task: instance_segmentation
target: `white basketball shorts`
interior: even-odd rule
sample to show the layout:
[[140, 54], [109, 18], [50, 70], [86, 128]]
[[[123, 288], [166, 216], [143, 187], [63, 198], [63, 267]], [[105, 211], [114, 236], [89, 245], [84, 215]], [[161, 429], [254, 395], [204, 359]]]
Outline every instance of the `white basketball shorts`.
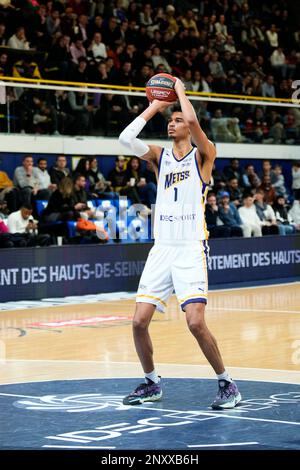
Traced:
[[207, 303], [207, 293], [208, 289], [207, 272], [207, 260], [209, 249], [207, 241], [193, 241], [189, 242], [177, 242], [172, 245], [169, 243], [156, 242], [150, 251], [141, 277], [136, 298], [136, 302], [150, 303], [156, 306], [158, 311], [164, 312], [168, 300], [174, 289], [183, 312], [185, 310], [185, 306], [190, 303]]

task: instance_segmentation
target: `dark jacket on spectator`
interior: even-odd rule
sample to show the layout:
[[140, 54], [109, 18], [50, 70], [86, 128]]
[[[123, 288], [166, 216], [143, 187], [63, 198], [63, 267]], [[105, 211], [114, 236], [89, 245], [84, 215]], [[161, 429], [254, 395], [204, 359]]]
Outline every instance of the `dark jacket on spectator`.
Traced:
[[64, 171], [61, 170], [57, 167], [51, 167], [49, 171], [49, 174], [51, 179], [51, 183], [56, 184], [58, 185], [59, 183], [62, 179], [70, 174], [70, 170], [67, 168], [64, 169]]

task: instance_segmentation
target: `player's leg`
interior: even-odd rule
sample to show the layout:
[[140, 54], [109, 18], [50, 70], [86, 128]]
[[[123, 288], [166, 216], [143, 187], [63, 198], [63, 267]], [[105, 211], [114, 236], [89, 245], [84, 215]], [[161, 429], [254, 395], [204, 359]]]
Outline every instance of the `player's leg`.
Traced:
[[133, 334], [135, 346], [138, 355], [145, 374], [150, 373], [154, 370], [153, 353], [153, 348], [152, 343], [149, 332], [149, 325], [155, 311], [156, 307], [155, 305], [148, 303], [143, 303], [137, 302], [135, 314], [133, 320]]
[[153, 348], [151, 339], [149, 333], [149, 325], [155, 311], [156, 306], [149, 303], [137, 303], [133, 323], [133, 334], [136, 350], [145, 374], [145, 382], [138, 385], [139, 386], [123, 399], [123, 404], [128, 405], [137, 405], [151, 401], [151, 402], [160, 400], [162, 396], [162, 391], [160, 379], [155, 373], [153, 357]]
[[153, 358], [153, 347], [149, 332], [149, 325], [155, 311], [155, 309], [163, 313], [167, 303], [167, 301], [173, 290], [170, 267], [170, 258], [168, 248], [161, 248], [155, 245], [150, 252], [140, 281], [136, 299], [136, 309], [133, 321], [133, 334], [136, 350], [145, 374], [145, 383], [139, 385], [134, 391], [124, 398], [123, 403], [129, 405], [135, 405], [150, 401], [156, 401], [160, 399], [162, 395], [160, 379], [155, 370]]
[[185, 306], [186, 319], [189, 329], [193, 335], [196, 339], [203, 353], [214, 370], [217, 375], [224, 373], [225, 370], [223, 362], [216, 340], [206, 325], [204, 311], [205, 313], [205, 303], [199, 303], [190, 303]]
[[190, 303], [185, 306], [186, 319], [190, 330], [196, 339], [203, 353], [213, 368], [217, 376], [219, 388], [217, 395], [211, 406], [215, 409], [223, 409], [234, 408], [241, 400], [241, 396], [236, 384], [234, 383], [225, 369], [223, 362], [216, 340], [208, 328], [205, 321], [205, 303]]
[[219, 383], [219, 390], [218, 395], [212, 406], [215, 408], [231, 408], [235, 406], [241, 398], [236, 386], [225, 369], [223, 362], [216, 340], [208, 328], [205, 321], [205, 306], [207, 302], [208, 283], [207, 280], [207, 261], [206, 257], [208, 250], [207, 242], [200, 243], [191, 243], [186, 246], [178, 248], [172, 268], [172, 277], [176, 293], [182, 309], [186, 314], [187, 322], [190, 330], [196, 339], [202, 351], [216, 373]]

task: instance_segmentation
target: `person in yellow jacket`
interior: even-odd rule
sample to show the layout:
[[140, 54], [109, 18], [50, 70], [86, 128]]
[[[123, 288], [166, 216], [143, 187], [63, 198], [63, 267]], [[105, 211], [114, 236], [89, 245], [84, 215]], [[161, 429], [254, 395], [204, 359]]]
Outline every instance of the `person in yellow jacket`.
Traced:
[[6, 200], [8, 208], [10, 212], [17, 210], [18, 199], [16, 187], [15, 189], [12, 181], [9, 177], [6, 172], [2, 171], [0, 171], [0, 203]]

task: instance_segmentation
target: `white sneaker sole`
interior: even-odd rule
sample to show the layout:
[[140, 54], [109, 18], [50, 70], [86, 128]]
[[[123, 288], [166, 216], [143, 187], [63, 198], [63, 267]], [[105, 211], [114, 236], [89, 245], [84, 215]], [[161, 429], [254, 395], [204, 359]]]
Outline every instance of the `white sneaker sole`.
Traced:
[[212, 409], [233, 409], [242, 399], [240, 392], [236, 397], [235, 395], [234, 401], [229, 403], [225, 403], [221, 405], [215, 405], [213, 404], [211, 405]]
[[138, 399], [140, 400], [135, 402], [129, 403], [124, 404], [127, 406], [133, 406], [140, 405], [146, 402], [153, 402], [161, 400], [163, 393], [162, 395], [162, 391], [159, 395], [157, 395], [149, 397], [142, 399]]

